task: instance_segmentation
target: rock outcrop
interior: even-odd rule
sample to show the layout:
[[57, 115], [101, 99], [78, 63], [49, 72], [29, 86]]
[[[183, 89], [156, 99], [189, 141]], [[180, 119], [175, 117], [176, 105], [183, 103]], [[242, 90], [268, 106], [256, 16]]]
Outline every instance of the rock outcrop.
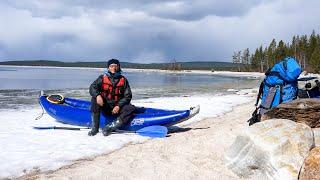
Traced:
[[302, 123], [296, 123], [290, 120], [280, 119], [272, 119], [270, 120], [257, 123], [247, 128], [242, 135], [238, 136], [225, 155], [226, 166], [239, 176], [244, 178], [265, 179], [297, 179], [300, 169], [303, 164], [304, 160], [308, 155], [310, 150], [314, 144], [313, 133], [310, 127]]
[[311, 150], [309, 155], [306, 159], [300, 173], [299, 179], [302, 180], [319, 180], [320, 178], [320, 147], [317, 147]]
[[283, 119], [289, 119], [296, 122], [300, 123], [304, 123], [311, 127], [312, 128], [320, 128], [320, 98], [306, 98], [304, 99], [298, 99], [290, 102], [281, 104], [262, 115], [261, 120], [274, 119], [272, 118]]

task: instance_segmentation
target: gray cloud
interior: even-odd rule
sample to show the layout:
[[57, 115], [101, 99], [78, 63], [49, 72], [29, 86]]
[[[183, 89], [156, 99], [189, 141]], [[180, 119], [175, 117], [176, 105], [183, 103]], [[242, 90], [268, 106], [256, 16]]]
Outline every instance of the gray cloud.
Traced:
[[245, 1], [241, 0], [227, 1], [221, 1], [217, 0], [209, 1], [197, 1], [190, 0], [186, 1], [179, 1], [162, 3], [154, 3], [147, 6], [144, 10], [153, 15], [161, 17], [170, 19], [185, 20], [198, 20], [207, 16], [219, 16], [223, 17], [236, 16], [241, 16], [246, 14], [250, 9], [263, 2], [263, 0], [249, 0]]
[[320, 2], [312, 0], [307, 3], [301, 0], [292, 1], [288, 0], [278, 0], [266, 1], [262, 0], [232, 1], [225, 1], [210, 0], [195, 1], [187, 0], [183, 1], [129, 0], [122, 0], [109, 2], [105, 1], [65, 0], [47, 1], [35, 0], [23, 1], [5, 0], [0, 3], [0, 20], [2, 28], [0, 28], [0, 60], [15, 59], [19, 60], [28, 59], [81, 60], [103, 60], [112, 57], [127, 61], [144, 62], [163, 62], [174, 58], [180, 60], [190, 61], [195, 60], [204, 60], [229, 61], [234, 50], [240, 50], [248, 47], [252, 49], [262, 44], [268, 44], [273, 38], [289, 41], [294, 34], [309, 34], [313, 29], [317, 31], [320, 27], [317, 18], [320, 14], [317, 8]]
[[222, 16], [238, 16], [246, 14], [251, 8], [265, 1], [266, 0], [245, 0], [247, 1], [239, 0], [228, 1], [212, 0], [203, 0], [199, 1], [189, 0], [180, 0], [176, 1], [168, 0], [134, 0], [136, 1], [128, 0], [111, 1], [97, 0], [90, 1], [84, 0], [61, 0], [51, 1], [31, 0], [27, 1], [9, 0], [4, 0], [4, 3], [12, 7], [22, 10], [26, 10], [31, 12], [33, 16], [38, 17], [58, 18], [65, 16], [80, 16], [84, 11], [107, 10], [114, 10], [129, 9], [135, 11], [142, 11], [151, 15], [163, 18], [183, 20], [197, 20], [209, 15]]

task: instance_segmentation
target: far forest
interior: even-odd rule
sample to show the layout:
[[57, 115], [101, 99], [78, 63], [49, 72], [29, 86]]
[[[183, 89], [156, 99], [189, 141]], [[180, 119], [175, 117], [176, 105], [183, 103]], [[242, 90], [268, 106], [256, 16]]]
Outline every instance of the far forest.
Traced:
[[274, 38], [271, 42], [267, 47], [263, 47], [262, 45], [258, 48], [257, 48], [253, 54], [249, 54], [249, 49], [247, 48], [241, 51], [234, 52], [233, 59], [233, 63], [238, 64], [238, 71], [255, 71], [264, 72], [278, 62], [284, 59], [285, 57], [290, 56], [295, 58], [303, 69], [309, 72], [320, 73], [320, 35], [315, 33], [314, 30], [310, 36], [306, 35], [298, 36], [300, 35], [293, 36], [292, 41], [287, 43], [282, 40], [281, 39], [278, 43]]

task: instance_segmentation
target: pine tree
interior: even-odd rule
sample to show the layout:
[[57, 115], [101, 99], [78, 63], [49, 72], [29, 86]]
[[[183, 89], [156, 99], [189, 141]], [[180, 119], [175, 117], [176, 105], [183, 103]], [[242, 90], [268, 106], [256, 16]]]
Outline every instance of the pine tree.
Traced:
[[292, 46], [293, 57], [297, 60], [300, 65], [302, 64], [301, 58], [299, 57], [300, 47], [299, 49], [300, 37], [298, 36], [294, 36], [293, 38], [291, 48]]
[[269, 69], [270, 68], [269, 61], [268, 53], [268, 49], [267, 46], [264, 50], [264, 60], [266, 69]]
[[310, 58], [313, 53], [315, 48], [316, 48], [317, 44], [317, 39], [314, 29], [312, 33], [310, 36], [308, 46], [308, 53], [307, 58], [310, 59]]
[[308, 39], [306, 35], [302, 35], [304, 36], [301, 36], [299, 43], [299, 53], [298, 55], [300, 60], [301, 58], [301, 66], [304, 70], [306, 68], [307, 62], [306, 54], [307, 50], [308, 42], [307, 44], [308, 40]]
[[276, 62], [276, 58], [275, 54], [276, 50], [276, 43], [275, 39], [273, 39], [268, 48], [267, 52], [268, 62], [269, 66], [273, 66]]
[[241, 62], [238, 56], [239, 56], [239, 53], [240, 51], [236, 52], [233, 53], [235, 54], [232, 56], [234, 65], [235, 64], [237, 64], [241, 63]]
[[314, 50], [314, 51], [311, 56], [310, 61], [311, 66], [312, 64], [312, 68], [315, 72], [319, 73], [320, 71], [320, 48], [318, 45]]
[[260, 72], [264, 72], [265, 59], [263, 50], [262, 45], [261, 45], [259, 49], [259, 55], [258, 55], [260, 67]]
[[251, 66], [253, 71], [255, 71], [259, 70], [259, 64], [260, 66], [259, 59], [260, 61], [259, 56], [259, 50], [257, 49], [256, 48], [255, 52], [251, 57]]
[[246, 48], [243, 52], [242, 59], [242, 63], [246, 65], [249, 64], [250, 64], [249, 59], [250, 53], [249, 52], [249, 48]]
[[262, 46], [256, 49], [254, 53], [250, 55], [251, 54], [245, 55], [245, 53], [250, 50], [246, 48], [241, 59], [243, 64], [248, 64], [250, 70], [255, 71], [263, 71], [267, 68], [272, 67], [276, 63], [284, 59], [285, 57], [290, 56], [295, 57], [303, 69], [308, 70], [306, 71], [312, 70], [320, 72], [320, 35], [315, 33], [314, 29], [308, 39], [307, 35], [298, 36], [293, 36], [291, 43], [286, 43], [281, 40], [277, 43], [275, 39], [272, 40], [268, 47], [263, 48]]
[[240, 66], [241, 62], [242, 64], [241, 51], [237, 51], [239, 52], [234, 52], [234, 55], [232, 56], [233, 60], [233, 63], [236, 64], [237, 64], [238, 69], [239, 73], [241, 71]]
[[277, 47], [276, 52], [276, 63], [282, 60], [286, 57], [286, 47], [283, 41], [281, 40], [280, 40]]

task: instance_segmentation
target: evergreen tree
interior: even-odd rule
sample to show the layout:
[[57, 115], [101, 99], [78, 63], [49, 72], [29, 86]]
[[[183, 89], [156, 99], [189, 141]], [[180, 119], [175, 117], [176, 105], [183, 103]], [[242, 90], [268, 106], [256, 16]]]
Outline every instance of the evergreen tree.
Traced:
[[267, 46], [264, 50], [264, 60], [266, 69], [269, 69], [270, 68], [269, 61], [268, 53], [268, 49]]
[[300, 60], [301, 62], [301, 66], [304, 70], [306, 68], [307, 62], [306, 54], [307, 50], [308, 39], [306, 35], [303, 35], [300, 39], [299, 44], [299, 48], [298, 59], [302, 59]]
[[256, 49], [254, 53], [250, 55], [245, 53], [250, 51], [246, 48], [241, 59], [243, 64], [248, 64], [250, 70], [255, 71], [265, 71], [265, 69], [271, 67], [276, 63], [284, 59], [285, 57], [290, 56], [295, 57], [302, 68], [308, 71], [312, 70], [320, 73], [320, 35], [315, 33], [314, 29], [309, 38], [307, 35], [297, 36], [293, 36], [291, 43], [286, 43], [281, 40], [277, 43], [275, 39], [272, 40], [268, 47], [264, 47], [260, 46], [260, 47]]
[[246, 48], [243, 52], [242, 59], [242, 63], [246, 65], [249, 64], [250, 64], [249, 59], [250, 55], [249, 50], [249, 48]]
[[299, 54], [300, 48], [299, 50], [300, 37], [298, 36], [294, 36], [292, 41], [291, 50], [292, 48], [293, 58], [294, 56], [296, 60], [297, 59], [298, 62], [301, 66], [301, 58], [299, 58]]
[[276, 58], [275, 54], [276, 50], [276, 43], [275, 39], [273, 39], [269, 46], [267, 51], [268, 63], [270, 67], [274, 65], [276, 62]]
[[314, 50], [314, 51], [311, 56], [310, 61], [310, 65], [311, 65], [313, 70], [318, 73], [320, 72], [320, 48], [318, 45]]
[[307, 58], [310, 59], [311, 55], [312, 57], [313, 52], [316, 47], [318, 43], [317, 44], [317, 39], [314, 29], [312, 33], [310, 36], [308, 46], [307, 52], [308, 50]]
[[265, 59], [263, 50], [262, 45], [261, 45], [259, 49], [258, 55], [260, 67], [260, 72], [264, 72]]
[[256, 48], [255, 52], [251, 57], [251, 66], [253, 71], [258, 71], [259, 69], [259, 63], [260, 65], [259, 60], [259, 50], [257, 49]]
[[238, 70], [239, 73], [241, 71], [240, 64], [242, 63], [241, 52], [242, 51], [237, 51], [239, 52], [234, 52], [234, 55], [232, 56], [233, 60], [233, 63], [236, 64], [237, 64]]
[[276, 63], [282, 60], [286, 57], [286, 47], [283, 41], [281, 39], [278, 44], [278, 46], [276, 50]]

